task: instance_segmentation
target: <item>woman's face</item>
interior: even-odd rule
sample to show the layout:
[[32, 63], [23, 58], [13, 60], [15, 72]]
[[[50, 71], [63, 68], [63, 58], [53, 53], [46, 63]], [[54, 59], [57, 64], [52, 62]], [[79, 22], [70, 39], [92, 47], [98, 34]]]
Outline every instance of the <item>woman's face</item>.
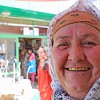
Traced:
[[100, 32], [91, 26], [85, 24], [79, 23], [75, 23], [77, 24], [72, 24], [65, 26], [57, 31], [55, 35], [53, 37], [53, 46], [51, 54], [52, 59], [53, 63], [54, 70], [56, 74], [56, 76], [61, 85], [65, 88], [65, 90], [69, 93], [76, 91], [81, 92], [87, 91], [87, 93], [97, 79], [100, 77]]
[[33, 52], [30, 50], [28, 50], [28, 54], [31, 54]]
[[40, 47], [38, 52], [39, 56], [39, 59], [44, 59], [46, 57], [46, 53], [45, 53], [43, 48]]

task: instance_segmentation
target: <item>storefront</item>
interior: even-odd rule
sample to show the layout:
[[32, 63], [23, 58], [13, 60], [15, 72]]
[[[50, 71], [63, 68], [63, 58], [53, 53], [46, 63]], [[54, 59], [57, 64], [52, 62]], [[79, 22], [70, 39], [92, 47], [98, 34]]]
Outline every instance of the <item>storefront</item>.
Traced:
[[[20, 58], [22, 49], [27, 49], [28, 46], [31, 46], [34, 50], [35, 53], [37, 53], [37, 50], [41, 44], [46, 44], [47, 42], [46, 37], [47, 39], [47, 29], [49, 24], [51, 20], [55, 15], [56, 14], [52, 14], [41, 12], [30, 10], [23, 9], [11, 7], [4, 6], [0, 5], [0, 39], [0, 58], [4, 60], [1, 60], [1, 64], [3, 61], [4, 65], [2, 65], [3, 69], [5, 69], [6, 73], [4, 73], [0, 76], [9, 77], [7, 76], [13, 77], [19, 79], [20, 77]], [[5, 66], [7, 67], [4, 67]]]
[[[19, 79], [20, 77], [20, 51], [24, 48], [28, 49], [27, 48], [28, 46], [32, 46], [35, 52], [36, 52], [38, 48], [41, 44], [46, 43], [46, 41], [45, 43], [47, 37], [45, 36], [27, 36], [23, 35], [11, 34], [7, 35], [3, 34], [0, 34], [0, 61], [1, 67], [2, 67], [5, 69], [6, 73], [3, 73], [4, 77], [13, 77], [15, 81], [15, 78]], [[4, 68], [5, 66], [6, 68]]]

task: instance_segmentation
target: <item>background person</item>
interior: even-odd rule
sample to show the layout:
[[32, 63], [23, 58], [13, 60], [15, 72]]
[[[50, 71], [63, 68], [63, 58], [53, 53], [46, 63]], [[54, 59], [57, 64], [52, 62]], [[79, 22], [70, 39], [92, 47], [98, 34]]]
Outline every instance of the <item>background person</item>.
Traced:
[[84, 0], [80, 0], [70, 8], [62, 12], [55, 17], [50, 24], [48, 31], [49, 43], [49, 54], [51, 67], [52, 83], [52, 87], [54, 92], [53, 96], [53, 100], [100, 100], [100, 11], [94, 6], [89, 2]]
[[21, 54], [21, 77], [22, 75], [25, 80], [27, 78], [27, 74], [26, 70], [28, 61], [29, 55], [30, 54], [28, 54], [26, 49], [22, 49]]
[[52, 91], [53, 92], [51, 88], [51, 80], [52, 82], [51, 77], [49, 71], [48, 56], [47, 51], [47, 47], [43, 46], [42, 45], [39, 49], [39, 53], [38, 51], [40, 62], [39, 61], [38, 72], [38, 88], [40, 92], [40, 97], [41, 99], [39, 100], [53, 100], [51, 99], [52, 95]]
[[29, 56], [27, 67], [27, 72], [31, 81], [32, 87], [35, 83], [35, 79], [36, 71], [36, 61], [35, 54], [33, 52], [32, 48], [28, 48], [28, 52]]

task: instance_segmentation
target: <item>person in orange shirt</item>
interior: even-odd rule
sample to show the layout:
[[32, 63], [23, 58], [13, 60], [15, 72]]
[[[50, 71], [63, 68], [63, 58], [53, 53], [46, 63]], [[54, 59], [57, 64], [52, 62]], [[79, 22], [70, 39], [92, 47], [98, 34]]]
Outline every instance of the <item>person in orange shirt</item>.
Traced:
[[52, 100], [52, 95], [53, 91], [51, 87], [51, 81], [52, 81], [49, 71], [49, 67], [47, 53], [47, 48], [45, 46], [41, 46], [39, 49], [39, 58], [40, 60], [38, 68], [38, 88], [40, 92], [40, 96], [41, 100]]

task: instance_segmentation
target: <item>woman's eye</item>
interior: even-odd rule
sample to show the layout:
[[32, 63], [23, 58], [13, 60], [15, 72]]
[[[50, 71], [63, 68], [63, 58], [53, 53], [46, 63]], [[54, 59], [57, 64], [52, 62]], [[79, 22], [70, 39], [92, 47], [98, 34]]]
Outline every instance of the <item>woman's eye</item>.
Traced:
[[69, 46], [71, 46], [67, 43], [63, 43], [57, 46], [59, 49], [68, 49]]
[[90, 47], [88, 48], [93, 47], [97, 44], [93, 42], [84, 42], [80, 44], [85, 47]]

